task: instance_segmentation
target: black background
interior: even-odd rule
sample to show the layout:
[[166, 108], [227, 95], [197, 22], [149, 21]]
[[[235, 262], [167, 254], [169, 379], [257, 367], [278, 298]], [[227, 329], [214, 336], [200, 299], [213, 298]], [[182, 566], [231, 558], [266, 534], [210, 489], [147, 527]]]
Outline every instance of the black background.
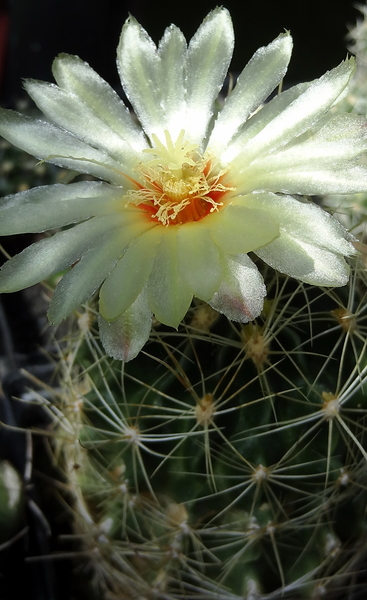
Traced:
[[[95, 70], [115, 87], [119, 85], [115, 63], [115, 52], [122, 24], [130, 12], [139, 20], [156, 42], [160, 39], [165, 27], [173, 22], [181, 28], [187, 39], [191, 37], [207, 13], [218, 4], [214, 1], [195, 1], [191, 0], [155, 2], [143, 0], [1, 0], [0, 4], [7, 8], [10, 14], [5, 69], [1, 90], [1, 98], [3, 105], [11, 102], [21, 91], [21, 78], [28, 77], [52, 81], [51, 68], [53, 58], [60, 52], [76, 54], [91, 64]], [[242, 2], [238, 0], [223, 3], [231, 12], [234, 23], [236, 39], [235, 52], [231, 70], [235, 72], [240, 71], [257, 48], [268, 43], [284, 30], [290, 30], [294, 38], [295, 47], [287, 82], [292, 83], [317, 77], [343, 60], [347, 54], [345, 37], [348, 31], [347, 26], [354, 24], [360, 14], [351, 0], [246, 0]]]

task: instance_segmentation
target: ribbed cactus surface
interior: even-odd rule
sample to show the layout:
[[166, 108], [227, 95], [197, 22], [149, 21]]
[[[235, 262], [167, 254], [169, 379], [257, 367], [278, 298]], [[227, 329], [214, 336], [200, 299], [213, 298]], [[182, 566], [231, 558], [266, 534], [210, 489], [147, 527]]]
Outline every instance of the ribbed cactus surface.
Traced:
[[147, 345], [137, 360], [124, 365], [105, 356], [94, 330], [93, 309], [86, 307], [72, 325], [60, 350], [60, 372], [63, 388], [55, 405], [48, 405], [57, 422], [55, 437], [73, 499], [75, 531], [81, 542], [96, 598], [225, 599], [345, 597], [366, 548], [366, 379], [366, 291], [363, 259], [358, 260], [348, 287], [332, 291], [308, 286], [265, 272], [269, 293], [263, 315], [253, 323], [243, 326], [231, 323], [203, 303], [193, 307], [177, 334], [157, 324]]

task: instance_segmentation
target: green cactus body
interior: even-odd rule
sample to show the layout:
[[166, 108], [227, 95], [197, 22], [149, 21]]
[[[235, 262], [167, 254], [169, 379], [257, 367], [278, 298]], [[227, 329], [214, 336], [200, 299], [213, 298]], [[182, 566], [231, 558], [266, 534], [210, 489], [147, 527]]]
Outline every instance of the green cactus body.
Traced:
[[366, 297], [364, 269], [361, 261], [355, 268], [350, 286], [336, 291], [314, 288], [280, 277], [268, 281], [269, 298], [261, 317], [247, 326], [234, 325], [202, 303], [193, 307], [177, 334], [156, 325], [148, 345], [138, 359], [124, 365], [105, 356], [94, 331], [93, 312], [88, 306], [75, 322], [61, 353], [61, 376], [66, 385], [56, 410], [59, 422], [56, 431], [74, 500], [75, 529], [86, 552], [86, 560], [102, 598], [247, 598], [320, 598], [324, 592], [337, 596], [343, 590], [364, 551], [366, 535], [366, 495], [365, 382], [367, 371], [365, 348], [367, 342], [364, 318]]

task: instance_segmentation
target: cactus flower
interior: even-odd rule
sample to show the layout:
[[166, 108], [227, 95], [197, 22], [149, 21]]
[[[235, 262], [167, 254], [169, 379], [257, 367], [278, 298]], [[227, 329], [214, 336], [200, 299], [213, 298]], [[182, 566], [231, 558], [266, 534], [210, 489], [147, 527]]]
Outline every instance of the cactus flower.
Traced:
[[43, 122], [9, 110], [0, 111], [0, 135], [41, 160], [91, 175], [91, 180], [39, 187], [3, 198], [0, 205], [0, 235], [62, 229], [30, 246], [3, 266], [0, 277], [0, 292], [12, 292], [34, 284], [71, 266], [56, 288], [49, 309], [49, 320], [57, 324], [99, 289], [99, 329], [107, 354], [127, 361], [135, 357], [149, 337], [152, 315], [168, 326], [177, 327], [195, 296], [235, 321], [246, 323], [260, 314], [266, 290], [261, 274], [247, 253], [252, 252], [276, 270], [307, 283], [323, 286], [342, 286], [348, 281], [348, 266], [344, 257], [355, 254], [352, 237], [335, 218], [308, 200], [304, 196], [367, 191], [367, 171], [357, 160], [366, 147], [366, 121], [359, 116], [328, 111], [344, 94], [354, 70], [354, 59], [347, 60], [314, 82], [297, 85], [264, 102], [283, 79], [292, 51], [292, 38], [287, 32], [257, 51], [237, 79], [237, 84], [219, 109], [216, 105], [232, 56], [234, 38], [231, 17], [225, 8], [216, 8], [206, 18], [188, 45], [177, 26], [168, 27], [157, 47], [136, 20], [130, 17], [123, 27], [117, 53], [117, 63], [123, 89], [134, 110], [135, 117], [108, 84], [98, 76], [91, 67], [76, 56], [61, 55], [54, 61], [53, 72], [57, 85], [31, 80], [24, 83], [28, 93], [47, 118]]

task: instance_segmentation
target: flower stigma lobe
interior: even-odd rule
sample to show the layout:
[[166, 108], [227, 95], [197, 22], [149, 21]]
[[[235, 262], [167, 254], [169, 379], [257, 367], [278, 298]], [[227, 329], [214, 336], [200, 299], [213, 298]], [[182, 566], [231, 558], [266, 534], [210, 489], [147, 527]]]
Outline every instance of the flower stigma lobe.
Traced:
[[184, 141], [185, 131], [181, 131], [174, 143], [169, 133], [166, 129], [165, 134], [165, 146], [156, 135], [151, 134], [156, 146], [143, 151], [153, 155], [152, 159], [141, 164], [135, 169], [139, 176], [138, 189], [127, 191], [128, 204], [135, 204], [143, 210], [154, 220], [165, 226], [172, 225], [178, 225], [199, 220], [224, 206], [223, 199], [226, 193], [235, 189], [222, 184], [222, 180], [228, 169], [221, 166], [217, 163], [213, 163], [212, 157], [207, 153], [201, 156], [196, 146]]

